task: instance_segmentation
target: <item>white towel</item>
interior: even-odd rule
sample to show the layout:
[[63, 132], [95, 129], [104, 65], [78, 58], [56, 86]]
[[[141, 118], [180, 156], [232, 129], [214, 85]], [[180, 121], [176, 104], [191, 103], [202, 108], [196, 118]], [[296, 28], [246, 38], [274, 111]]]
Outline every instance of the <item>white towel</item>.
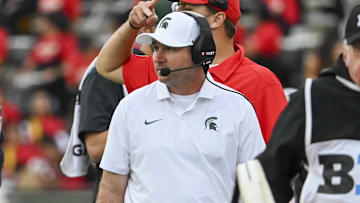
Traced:
[[90, 72], [95, 68], [95, 64], [96, 58], [95, 58], [87, 69], [80, 83], [79, 88], [79, 92], [76, 98], [76, 102], [75, 103], [73, 121], [70, 136], [66, 151], [60, 163], [60, 167], [62, 171], [66, 176], [71, 177], [77, 177], [86, 175], [88, 171], [89, 163], [89, 158], [84, 144], [79, 138], [78, 133], [79, 129], [80, 113], [80, 94], [85, 79]]

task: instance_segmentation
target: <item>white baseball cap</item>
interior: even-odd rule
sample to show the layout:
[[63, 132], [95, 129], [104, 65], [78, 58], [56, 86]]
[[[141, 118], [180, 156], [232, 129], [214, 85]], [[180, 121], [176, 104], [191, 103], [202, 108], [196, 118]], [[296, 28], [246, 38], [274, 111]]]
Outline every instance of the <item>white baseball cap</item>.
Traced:
[[[194, 41], [196, 40], [200, 33], [200, 29], [199, 26], [193, 17], [190, 16], [183, 12], [172, 12], [163, 17], [159, 22], [154, 33], [143, 33], [137, 36], [136, 41], [140, 44], [147, 45], [151, 45], [154, 39], [155, 40], [164, 45], [170, 47], [182, 47], [193, 46]], [[189, 12], [190, 14], [201, 16], [197, 13]]]

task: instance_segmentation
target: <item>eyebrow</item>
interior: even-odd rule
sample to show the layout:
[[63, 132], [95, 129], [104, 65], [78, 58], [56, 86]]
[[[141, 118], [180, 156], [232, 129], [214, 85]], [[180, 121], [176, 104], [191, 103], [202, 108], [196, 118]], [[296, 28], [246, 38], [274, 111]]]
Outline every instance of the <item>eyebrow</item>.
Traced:
[[188, 3], [182, 2], [179, 1], [178, 3], [179, 7], [185, 7], [187, 4]]
[[189, 7], [189, 6], [192, 7], [198, 7], [203, 5], [207, 5], [205, 4], [198, 4], [200, 5], [195, 4], [191, 4], [184, 2], [178, 2], [179, 8], [181, 8], [185, 9]]

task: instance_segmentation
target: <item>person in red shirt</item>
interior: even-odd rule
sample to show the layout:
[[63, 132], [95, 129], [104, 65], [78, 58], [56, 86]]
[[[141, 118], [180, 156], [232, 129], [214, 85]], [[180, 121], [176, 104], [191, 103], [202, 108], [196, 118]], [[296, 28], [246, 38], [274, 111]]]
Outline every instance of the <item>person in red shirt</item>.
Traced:
[[[273, 127], [280, 113], [287, 104], [283, 89], [277, 77], [268, 69], [252, 61], [246, 57], [244, 48], [240, 45], [233, 43], [233, 37], [235, 33], [235, 26], [241, 15], [239, 1], [233, 0], [223, 1], [195, 0], [180, 0], [179, 5], [179, 10], [188, 10], [199, 13], [206, 17], [210, 25], [216, 46], [217, 53], [209, 71], [214, 79], [244, 94], [252, 103], [256, 111], [259, 121], [265, 142], [267, 143], [270, 138]], [[153, 1], [140, 2], [133, 8], [132, 13], [137, 12], [137, 18], [131, 19], [118, 29], [106, 43], [99, 54], [96, 64], [98, 72], [107, 78], [116, 82], [125, 84], [129, 93], [138, 88], [157, 80], [157, 76], [153, 66], [152, 57], [131, 55], [131, 50], [134, 40], [138, 33], [140, 27], [153, 25], [158, 20], [155, 12], [153, 8], [158, 2], [158, 0], [151, 0]], [[224, 1], [224, 6], [220, 3]]]
[[82, 0], [38, 0], [37, 3], [37, 8], [38, 12], [45, 13], [60, 12], [64, 14], [69, 20], [73, 21], [78, 20], [82, 13]]
[[2, 108], [2, 125], [4, 130], [9, 124], [17, 124], [21, 121], [22, 115], [19, 108], [15, 103], [8, 99], [8, 95], [6, 91], [5, 87], [1, 87], [2, 83], [0, 86], [0, 105]]
[[5, 61], [8, 53], [8, 46], [7, 42], [8, 38], [8, 34], [5, 28], [1, 26], [1, 23], [0, 25], [0, 68], [1, 68]]
[[34, 29], [38, 35], [38, 37], [31, 49], [22, 66], [19, 70], [17, 75], [19, 78], [28, 76], [31, 79], [28, 85], [25, 85], [25, 90], [30, 91], [40, 89], [46, 91], [60, 104], [56, 110], [56, 115], [65, 116], [65, 115], [69, 107], [69, 92], [67, 86], [66, 76], [68, 76], [76, 58], [79, 54], [77, 42], [77, 38], [71, 34], [68, 30], [69, 23], [66, 17], [61, 13], [57, 12], [55, 13], [39, 13], [34, 20]]

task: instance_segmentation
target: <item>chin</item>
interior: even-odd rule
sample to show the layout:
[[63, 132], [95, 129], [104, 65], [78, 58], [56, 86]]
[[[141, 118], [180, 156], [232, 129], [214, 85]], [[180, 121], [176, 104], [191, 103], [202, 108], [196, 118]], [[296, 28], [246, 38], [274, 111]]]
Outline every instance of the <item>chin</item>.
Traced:
[[167, 84], [168, 80], [169, 80], [168, 77], [169, 76], [164, 76], [158, 75], [158, 80], [163, 83]]

